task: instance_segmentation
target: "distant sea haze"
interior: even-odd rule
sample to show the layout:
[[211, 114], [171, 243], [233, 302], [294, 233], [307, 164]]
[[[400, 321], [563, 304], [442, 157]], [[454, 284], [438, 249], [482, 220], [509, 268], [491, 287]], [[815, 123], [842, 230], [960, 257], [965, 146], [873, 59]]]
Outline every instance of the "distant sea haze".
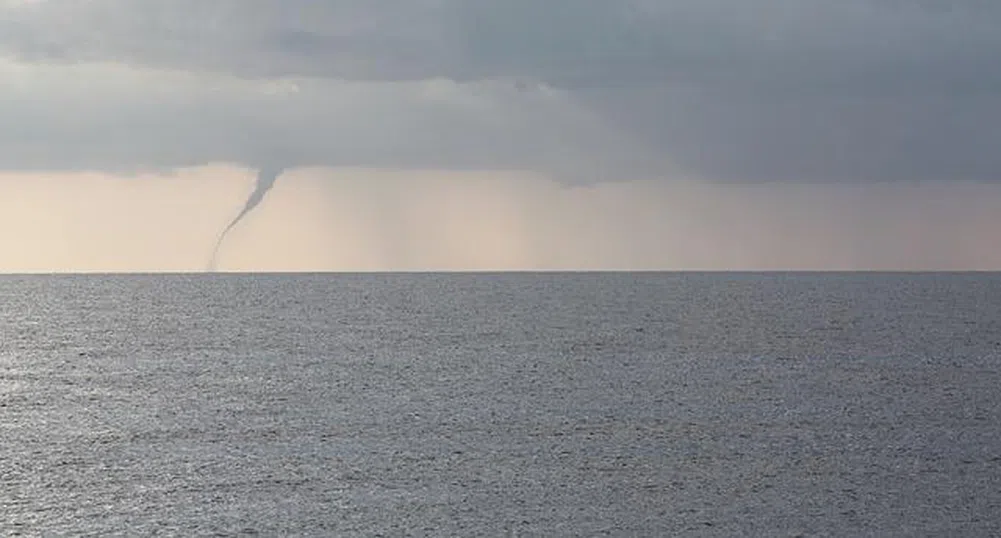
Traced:
[[541, 177], [483, 172], [288, 169], [219, 243], [220, 235], [261, 191], [260, 170], [248, 166], [218, 165], [136, 177], [78, 173], [21, 175], [0, 172], [0, 272], [133, 272], [206, 271], [219, 244], [216, 268], [222, 271], [616, 270], [793, 269], [1001, 270], [996, 230], [1001, 229], [1001, 183], [943, 182], [939, 184], [892, 183], [875, 185], [754, 183], [722, 184], [705, 181], [612, 181], [572, 188]]
[[992, 273], [781, 273], [287, 274], [0, 276], [3, 314], [0, 354], [0, 534], [4, 535], [523, 536], [1001, 536], [1001, 275]]

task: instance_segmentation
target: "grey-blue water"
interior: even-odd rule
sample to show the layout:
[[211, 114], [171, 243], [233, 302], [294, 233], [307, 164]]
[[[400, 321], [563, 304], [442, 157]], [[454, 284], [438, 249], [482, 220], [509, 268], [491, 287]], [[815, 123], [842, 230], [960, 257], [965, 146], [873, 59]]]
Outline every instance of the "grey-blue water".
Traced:
[[991, 274], [661, 274], [0, 276], [0, 535], [551, 536], [984, 536], [1001, 534], [1001, 277]]

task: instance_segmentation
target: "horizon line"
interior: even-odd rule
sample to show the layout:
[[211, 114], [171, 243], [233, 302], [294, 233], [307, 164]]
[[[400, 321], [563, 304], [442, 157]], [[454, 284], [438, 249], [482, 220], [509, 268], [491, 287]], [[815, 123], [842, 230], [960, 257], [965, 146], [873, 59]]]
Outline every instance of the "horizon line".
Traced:
[[339, 276], [362, 275], [438, 275], [444, 274], [463, 275], [545, 274], [752, 274], [982, 274], [1001, 273], [1001, 269], [888, 269], [796, 268], [764, 269], [750, 268], [720, 269], [569, 269], [410, 269], [388, 270], [198, 270], [84, 270], [80, 271], [62, 270], [0, 271], [0, 277], [32, 276], [228, 276], [271, 275], [322, 275]]

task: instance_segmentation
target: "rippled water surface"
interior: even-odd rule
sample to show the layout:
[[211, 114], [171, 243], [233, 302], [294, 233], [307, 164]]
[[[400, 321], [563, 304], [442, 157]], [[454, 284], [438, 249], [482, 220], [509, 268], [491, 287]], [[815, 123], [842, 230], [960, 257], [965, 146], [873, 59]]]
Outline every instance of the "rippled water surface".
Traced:
[[0, 534], [396, 536], [400, 535], [617, 536], [707, 535], [960, 536], [1001, 535], [1001, 274], [629, 274], [0, 276]]

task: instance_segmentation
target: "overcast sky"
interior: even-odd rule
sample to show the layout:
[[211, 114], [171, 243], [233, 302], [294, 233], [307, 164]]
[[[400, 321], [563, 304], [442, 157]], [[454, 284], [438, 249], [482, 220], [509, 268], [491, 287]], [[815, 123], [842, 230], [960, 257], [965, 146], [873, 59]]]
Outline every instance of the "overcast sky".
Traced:
[[273, 159], [288, 165], [340, 165], [465, 168], [526, 168], [561, 172], [572, 182], [574, 169], [602, 168], [604, 175], [646, 177], [673, 165], [695, 176], [721, 180], [872, 181], [903, 179], [994, 179], [1001, 166], [1001, 71], [996, 64], [1001, 45], [1001, 4], [993, 1], [819, 0], [382, 0], [7, 0], [0, 16], [0, 114], [5, 118], [0, 155], [4, 168], [107, 168], [186, 165], [222, 160], [248, 164]]
[[89, 172], [128, 177], [223, 163], [254, 169], [262, 167], [525, 173], [571, 187], [634, 181], [700, 181], [718, 185], [850, 185], [990, 183], [999, 179], [1001, 127], [1001, 3], [994, 0], [755, 0], [0, 0], [0, 167], [8, 176]]

